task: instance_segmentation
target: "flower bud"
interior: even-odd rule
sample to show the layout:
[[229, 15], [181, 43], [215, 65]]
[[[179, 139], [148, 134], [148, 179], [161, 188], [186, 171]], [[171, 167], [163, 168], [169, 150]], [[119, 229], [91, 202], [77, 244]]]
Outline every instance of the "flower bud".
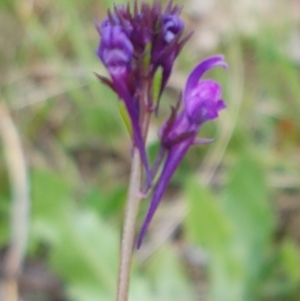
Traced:
[[170, 43], [176, 36], [177, 34], [181, 33], [184, 27], [184, 24], [182, 20], [176, 15], [170, 15], [172, 14], [168, 15], [165, 15], [163, 18], [163, 34], [164, 40], [166, 43]]
[[102, 39], [97, 51], [98, 55], [110, 73], [115, 76], [127, 72], [130, 67], [130, 63], [133, 55], [133, 46], [126, 34], [123, 30], [119, 25], [111, 25], [106, 21], [101, 27], [101, 31]]

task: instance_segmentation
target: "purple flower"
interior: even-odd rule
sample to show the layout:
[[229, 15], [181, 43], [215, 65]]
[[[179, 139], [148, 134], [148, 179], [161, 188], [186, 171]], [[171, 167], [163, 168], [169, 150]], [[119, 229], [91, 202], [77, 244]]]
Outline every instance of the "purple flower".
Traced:
[[109, 11], [107, 16], [102, 23], [97, 23], [96, 27], [101, 37], [101, 41], [97, 50], [97, 54], [110, 74], [110, 79], [97, 74], [98, 78], [115, 92], [124, 103], [130, 119], [132, 127], [133, 142], [139, 150], [145, 169], [148, 184], [151, 185], [152, 180], [145, 147], [145, 139], [142, 134], [141, 129], [145, 115], [151, 115], [155, 103], [158, 110], [158, 100], [153, 99], [153, 80], [158, 67], [162, 67], [163, 71], [158, 97], [159, 99], [165, 87], [170, 75], [174, 61], [188, 38], [187, 37], [180, 40], [184, 26], [183, 21], [179, 18], [180, 8], [170, 1], [167, 5], [166, 9], [163, 11], [158, 0], [154, 0], [152, 5], [143, 2], [139, 6], [137, 0], [135, 0], [132, 12], [129, 5], [115, 5], [113, 12]]
[[164, 192], [174, 173], [186, 153], [191, 146], [195, 144], [202, 144], [212, 141], [208, 139], [197, 139], [197, 135], [202, 124], [207, 121], [217, 118], [219, 111], [227, 107], [221, 97], [222, 91], [220, 85], [216, 82], [212, 80], [201, 80], [202, 75], [209, 70], [218, 66], [228, 68], [224, 60], [223, 56], [214, 56], [205, 60], [195, 67], [189, 76], [184, 90], [183, 97], [184, 109], [177, 115], [178, 108], [173, 108], [171, 116], [162, 127], [159, 133], [161, 140], [162, 147], [167, 154], [165, 162], [160, 176], [153, 193], [151, 202], [145, 219], [140, 232], [137, 243], [137, 247], [139, 248], [155, 212], [160, 202]]
[[[119, 25], [111, 25], [106, 19], [98, 28], [99, 31], [102, 37], [97, 53], [101, 60], [108, 70], [111, 76], [112, 82], [110, 85], [113, 89], [124, 102], [132, 124], [134, 142], [139, 150], [143, 164], [144, 164], [148, 183], [152, 182], [150, 170], [145, 148], [145, 145], [139, 124], [139, 115], [138, 108], [134, 99], [129, 90], [126, 82], [130, 71], [130, 66], [134, 51], [133, 46], [126, 34]], [[98, 77], [105, 82], [106, 78]]]
[[121, 26], [117, 25], [110, 25], [106, 20], [98, 29], [102, 37], [101, 42], [97, 51], [98, 55], [108, 70], [111, 76], [123, 77], [125, 78], [130, 70], [130, 65], [132, 58], [134, 49], [132, 44], [125, 32], [123, 30]]

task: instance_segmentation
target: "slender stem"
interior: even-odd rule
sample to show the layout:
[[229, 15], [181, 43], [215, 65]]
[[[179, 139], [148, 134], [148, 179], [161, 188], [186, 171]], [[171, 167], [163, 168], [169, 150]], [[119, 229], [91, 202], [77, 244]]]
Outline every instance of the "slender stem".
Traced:
[[[129, 292], [130, 275], [132, 258], [132, 253], [134, 248], [136, 223], [141, 197], [142, 173], [142, 163], [138, 149], [134, 145], [133, 152], [133, 156], [131, 168], [131, 172], [128, 191], [128, 195], [126, 204], [125, 213], [122, 236], [120, 252], [117, 293], [116, 301], [127, 301]], [[141, 128], [144, 141], [146, 140], [151, 114], [147, 109], [148, 99], [148, 84], [146, 81], [142, 90], [141, 107], [141, 116], [143, 116], [141, 123]]]
[[140, 156], [138, 149], [134, 146], [132, 163], [130, 180], [129, 185], [128, 196], [125, 210], [125, 214], [122, 237], [120, 253], [120, 258], [118, 279], [117, 296], [117, 301], [128, 301], [128, 296], [130, 277], [130, 273], [132, 257], [132, 251], [134, 247], [134, 241], [136, 221], [137, 216], [139, 207], [140, 199], [140, 191], [142, 171], [142, 164]]

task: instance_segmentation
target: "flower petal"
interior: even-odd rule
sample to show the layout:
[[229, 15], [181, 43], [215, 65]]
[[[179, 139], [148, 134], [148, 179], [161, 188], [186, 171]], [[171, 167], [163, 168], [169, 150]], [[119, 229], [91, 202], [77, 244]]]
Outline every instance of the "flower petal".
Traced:
[[224, 56], [222, 55], [218, 55], [208, 58], [197, 65], [193, 70], [189, 76], [185, 87], [183, 97], [185, 102], [186, 98], [186, 95], [190, 93], [190, 92], [197, 84], [199, 80], [203, 75], [204, 73], [213, 68], [216, 67], [221, 66], [219, 67], [227, 68], [228, 66], [226, 62], [224, 60]]
[[220, 101], [220, 99], [222, 92], [221, 86], [216, 82], [212, 80], [200, 80], [185, 96], [185, 109], [186, 113], [191, 122], [199, 125], [207, 121], [218, 117], [218, 111], [224, 108], [224, 102]]

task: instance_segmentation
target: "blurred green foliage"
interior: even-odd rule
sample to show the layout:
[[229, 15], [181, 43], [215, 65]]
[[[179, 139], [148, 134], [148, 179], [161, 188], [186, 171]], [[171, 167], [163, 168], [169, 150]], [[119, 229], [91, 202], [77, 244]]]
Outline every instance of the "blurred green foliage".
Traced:
[[[155, 226], [149, 234], [149, 242], [135, 253], [130, 300], [180, 301], [184, 300], [231, 301], [300, 301], [299, 205], [300, 193], [300, 127], [299, 118], [300, 106], [299, 63], [289, 56], [284, 47], [290, 34], [296, 26], [287, 16], [285, 21], [260, 20], [260, 28], [252, 35], [246, 35], [237, 29], [230, 32], [222, 39], [213, 53], [224, 53], [230, 67], [228, 71], [214, 71], [212, 75], [222, 82], [228, 109], [222, 113], [219, 121], [204, 126], [201, 136], [215, 136], [215, 142], [210, 145], [192, 149], [176, 174], [166, 196], [166, 208], [173, 208], [180, 193], [178, 188], [183, 189], [185, 202], [189, 209], [186, 217], [171, 233], [180, 232], [156, 250], [155, 238]], [[28, 256], [28, 270], [32, 259], [45, 264], [60, 282], [67, 300], [81, 301], [112, 300], [115, 292], [120, 230], [130, 164], [130, 146], [128, 135], [119, 115], [116, 97], [96, 80], [93, 72], [105, 73], [95, 53], [99, 37], [94, 27], [94, 19], [103, 19], [107, 7], [113, 5], [111, 1], [69, 1], [16, 1], [0, 0], [0, 96], [8, 105], [21, 135], [30, 170], [32, 207]], [[0, 247], [4, 250], [9, 243], [10, 235], [9, 215], [11, 198], [4, 159], [0, 166]], [[203, 49], [200, 56], [194, 42], [195, 34], [179, 59], [175, 75], [186, 75], [195, 62], [207, 54]], [[155, 132], [173, 102], [176, 85], [171, 83], [171, 90], [163, 98], [160, 115], [151, 129]], [[35, 291], [29, 286], [28, 300], [55, 300], [40, 287]], [[157, 148], [155, 140], [148, 146], [151, 159]], [[199, 265], [202, 252], [208, 257]], [[194, 260], [186, 248], [196, 252]], [[166, 214], [164, 218], [167, 222], [171, 217]], [[200, 25], [194, 30], [202, 31]], [[145, 200], [141, 207], [148, 206]]]

